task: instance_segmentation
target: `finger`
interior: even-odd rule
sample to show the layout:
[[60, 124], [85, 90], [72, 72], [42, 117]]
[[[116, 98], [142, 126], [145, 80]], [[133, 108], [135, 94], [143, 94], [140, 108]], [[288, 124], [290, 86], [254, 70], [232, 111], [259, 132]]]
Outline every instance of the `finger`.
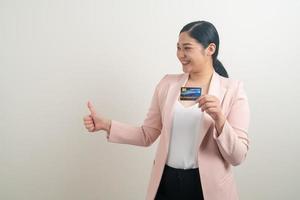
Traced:
[[196, 99], [196, 102], [200, 102], [199, 101], [209, 95], [202, 95]]
[[89, 132], [93, 132], [95, 127], [93, 127], [91, 128], [88, 129]]
[[93, 120], [93, 118], [91, 114], [88, 114], [90, 115], [86, 115], [83, 119], [85, 120], [83, 121], [88, 121]]
[[82, 119], [85, 121], [91, 120], [92, 118], [88, 115], [89, 116], [86, 116]]
[[93, 122], [93, 120], [88, 120], [84, 121], [84, 124], [92, 124]]
[[204, 104], [201, 106], [201, 109], [202, 111], [207, 109], [210, 108], [216, 108], [218, 106], [216, 102], [208, 102]]
[[208, 108], [204, 111], [211, 115], [217, 112], [219, 110], [217, 108], [213, 107], [212, 108]]
[[89, 129], [94, 128], [94, 125], [92, 124], [90, 125], [86, 125], [86, 128]]
[[90, 101], [88, 101], [88, 105], [87, 103], [89, 109], [91, 113], [91, 115], [94, 115], [92, 116], [96, 115], [96, 111], [93, 105]]
[[85, 122], [92, 122], [93, 120], [93, 118], [91, 117], [90, 117], [87, 119], [82, 120]]
[[89, 121], [84, 123], [86, 125], [92, 125], [93, 123], [93, 121]]
[[88, 119], [87, 119], [83, 121], [88, 123], [93, 121], [93, 118], [91, 117]]
[[204, 111], [206, 111], [210, 108], [217, 108], [217, 106], [213, 105], [211, 105], [207, 106], [206, 104], [202, 106], [201, 109], [202, 113]]
[[200, 107], [204, 104], [208, 102], [213, 102], [217, 100], [213, 97], [211, 96], [206, 96], [202, 98], [199, 100], [199, 105]]

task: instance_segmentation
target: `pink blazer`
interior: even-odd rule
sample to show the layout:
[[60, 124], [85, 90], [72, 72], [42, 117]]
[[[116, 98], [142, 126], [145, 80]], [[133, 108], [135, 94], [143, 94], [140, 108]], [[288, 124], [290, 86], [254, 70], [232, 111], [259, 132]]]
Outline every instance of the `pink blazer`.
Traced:
[[[199, 123], [201, 123], [198, 152], [198, 163], [204, 198], [206, 200], [239, 200], [238, 191], [231, 166], [236, 166], [240, 164], [245, 160], [249, 147], [248, 131], [250, 116], [248, 101], [243, 85], [242, 81], [225, 78], [214, 72], [208, 90], [208, 94], [218, 97], [221, 103], [222, 110], [227, 119], [220, 135], [216, 136], [216, 129], [214, 125], [214, 121], [205, 111]], [[172, 124], [173, 114], [173, 107], [180, 94], [180, 87], [188, 80], [189, 73], [184, 73], [180, 74], [168, 74], [163, 77], [156, 86], [149, 109], [142, 125], [138, 127], [134, 126], [114, 120], [112, 120], [110, 133], [107, 136], [107, 142], [136, 145], [148, 147], [160, 136], [159, 142], [154, 159], [146, 196], [146, 200], [154, 200], [160, 182], [167, 157], [170, 140], [170, 129]]]

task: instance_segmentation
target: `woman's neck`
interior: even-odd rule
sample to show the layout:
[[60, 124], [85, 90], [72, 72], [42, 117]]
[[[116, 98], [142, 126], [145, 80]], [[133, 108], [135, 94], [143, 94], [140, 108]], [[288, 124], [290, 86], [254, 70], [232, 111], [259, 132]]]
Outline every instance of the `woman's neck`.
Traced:
[[212, 68], [209, 70], [198, 72], [191, 72], [189, 73], [189, 77], [188, 81], [192, 83], [196, 83], [201, 85], [202, 84], [207, 84], [210, 80], [214, 72], [214, 69]]

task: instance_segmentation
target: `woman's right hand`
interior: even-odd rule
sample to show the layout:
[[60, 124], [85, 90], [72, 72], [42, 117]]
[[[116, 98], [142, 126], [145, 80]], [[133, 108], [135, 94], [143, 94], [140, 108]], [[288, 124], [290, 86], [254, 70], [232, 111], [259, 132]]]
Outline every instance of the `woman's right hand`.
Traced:
[[94, 132], [102, 130], [104, 130], [108, 132], [110, 131], [111, 121], [112, 120], [106, 119], [104, 118], [98, 115], [97, 115], [96, 111], [94, 107], [90, 101], [88, 101], [87, 105], [90, 112], [90, 115], [88, 115], [83, 118], [84, 122], [84, 124], [86, 128], [89, 132]]

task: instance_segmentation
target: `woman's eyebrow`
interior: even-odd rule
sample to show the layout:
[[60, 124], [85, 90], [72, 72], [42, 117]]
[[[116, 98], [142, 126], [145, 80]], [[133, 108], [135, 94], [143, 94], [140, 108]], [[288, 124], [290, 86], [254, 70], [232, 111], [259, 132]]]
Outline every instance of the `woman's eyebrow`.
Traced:
[[[193, 45], [190, 43], [183, 43], [183, 46], [188, 45]], [[179, 43], [176, 44], [179, 45]]]

